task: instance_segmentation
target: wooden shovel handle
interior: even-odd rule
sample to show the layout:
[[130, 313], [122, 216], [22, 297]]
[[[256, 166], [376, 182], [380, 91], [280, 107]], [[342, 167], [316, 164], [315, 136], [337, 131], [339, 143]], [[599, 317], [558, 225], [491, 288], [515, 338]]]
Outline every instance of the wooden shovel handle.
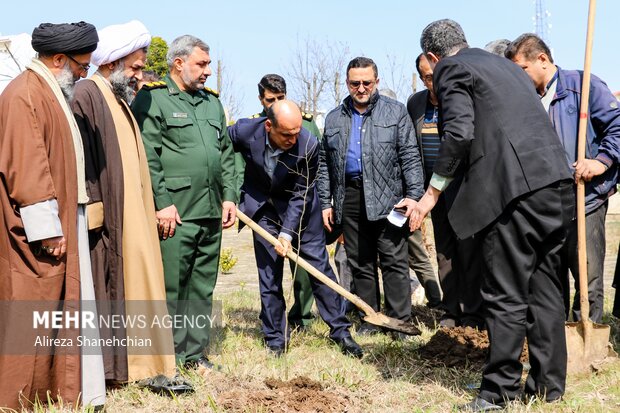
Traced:
[[[582, 161], [585, 159], [586, 137], [587, 126], [589, 115], [589, 101], [591, 70], [591, 59], [594, 27], [594, 23], [596, 4], [596, 0], [590, 0], [589, 7], [584, 67], [581, 94], [580, 115], [578, 134], [577, 161]], [[578, 247], [578, 260], [580, 295], [580, 307], [581, 319], [586, 322], [589, 320], [588, 278], [586, 244], [585, 203], [585, 183], [582, 178], [577, 183], [577, 225]]]
[[[291, 250], [288, 251], [287, 257], [297, 263], [314, 277], [342, 296], [350, 301], [367, 315], [373, 315], [378, 314], [369, 305], [356, 295], [350, 292], [318, 270], [297, 254]], [[274, 246], [277, 245], [277, 239], [237, 208], [237, 217], [256, 233], [265, 239]]]

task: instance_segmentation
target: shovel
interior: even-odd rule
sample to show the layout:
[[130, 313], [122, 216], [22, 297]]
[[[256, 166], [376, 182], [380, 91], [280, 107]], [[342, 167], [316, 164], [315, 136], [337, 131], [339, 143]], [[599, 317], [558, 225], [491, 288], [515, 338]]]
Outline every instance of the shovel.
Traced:
[[[377, 326], [411, 335], [420, 335], [421, 331], [416, 327], [410, 323], [389, 317], [381, 313], [377, 312], [359, 297], [347, 290], [318, 270], [290, 249], [286, 256], [297, 263], [310, 274], [331, 289], [348, 300], [365, 313], [364, 321]], [[237, 208], [237, 217], [256, 233], [275, 246], [279, 241], [246, 215]]]
[[[579, 277], [581, 321], [566, 323], [566, 333], [568, 360], [567, 373], [575, 373], [591, 371], [593, 364], [602, 361], [607, 357], [615, 354], [609, 342], [610, 327], [592, 322], [589, 317], [588, 283], [585, 232], [585, 185], [582, 178], [577, 182], [577, 222]], [[578, 142], [578, 160], [583, 160], [585, 156], [585, 146], [590, 84], [590, 77], [591, 55], [595, 8], [596, 0], [590, 0], [588, 20], [585, 61], [582, 86]]]

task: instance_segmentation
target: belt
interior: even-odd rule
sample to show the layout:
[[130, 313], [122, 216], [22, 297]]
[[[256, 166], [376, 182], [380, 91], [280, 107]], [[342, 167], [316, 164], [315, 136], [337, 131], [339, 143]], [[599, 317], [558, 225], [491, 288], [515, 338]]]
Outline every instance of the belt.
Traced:
[[346, 178], [345, 181], [345, 187], [352, 187], [357, 189], [361, 189], [363, 186], [363, 180], [361, 175], [351, 178]]

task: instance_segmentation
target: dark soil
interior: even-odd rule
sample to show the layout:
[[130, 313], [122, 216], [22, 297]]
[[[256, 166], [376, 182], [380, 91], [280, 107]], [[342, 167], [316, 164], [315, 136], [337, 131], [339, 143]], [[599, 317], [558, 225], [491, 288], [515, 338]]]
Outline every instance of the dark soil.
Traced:
[[218, 405], [226, 411], [236, 412], [261, 411], [281, 413], [288, 412], [340, 412], [347, 411], [348, 397], [337, 392], [323, 389], [321, 384], [306, 377], [302, 376], [287, 381], [271, 378], [265, 379], [264, 384], [267, 389], [237, 389], [233, 391], [220, 393], [218, 397]]
[[418, 305], [416, 306], [412, 306], [412, 323], [419, 325], [423, 325], [430, 329], [435, 329], [439, 323], [440, 318], [443, 314], [443, 311], [437, 309], [433, 309], [428, 307], [424, 305]]
[[[418, 349], [418, 353], [421, 358], [439, 363], [447, 367], [462, 367], [469, 366], [481, 368], [486, 358], [489, 345], [489, 341], [486, 331], [482, 331], [468, 327], [464, 327], [448, 328], [442, 327], [434, 335], [427, 344]], [[520, 361], [525, 363], [528, 359], [527, 343], [521, 355]]]

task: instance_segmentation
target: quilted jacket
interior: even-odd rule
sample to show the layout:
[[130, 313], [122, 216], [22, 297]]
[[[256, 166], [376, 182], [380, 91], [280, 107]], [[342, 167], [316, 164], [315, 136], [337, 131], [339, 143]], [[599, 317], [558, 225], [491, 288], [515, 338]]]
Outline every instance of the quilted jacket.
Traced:
[[[373, 221], [385, 218], [394, 206], [404, 197], [417, 200], [423, 195], [423, 173], [420, 154], [411, 120], [404, 105], [397, 101], [375, 93], [372, 97], [363, 122], [362, 155], [362, 168], [363, 190], [368, 220]], [[321, 143], [318, 183], [319, 195], [322, 209], [333, 208], [335, 223], [341, 223], [345, 189], [345, 166], [352, 120], [351, 97], [346, 97], [342, 104], [328, 114], [325, 121], [324, 137]]]

